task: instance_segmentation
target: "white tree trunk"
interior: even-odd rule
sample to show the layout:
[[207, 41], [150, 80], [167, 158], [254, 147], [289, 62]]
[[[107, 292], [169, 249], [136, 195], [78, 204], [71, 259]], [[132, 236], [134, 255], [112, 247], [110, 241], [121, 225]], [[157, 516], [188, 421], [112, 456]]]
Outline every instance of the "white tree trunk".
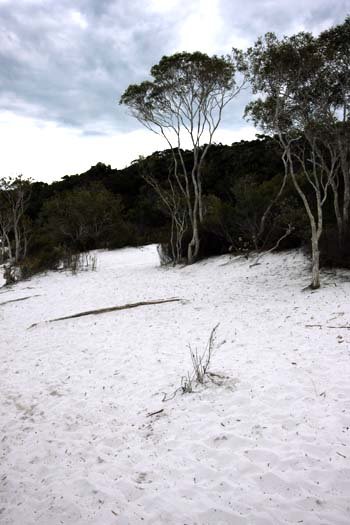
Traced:
[[319, 236], [316, 227], [312, 227], [312, 235], [311, 239], [312, 253], [312, 277], [311, 288], [316, 289], [320, 288], [320, 261], [319, 240]]

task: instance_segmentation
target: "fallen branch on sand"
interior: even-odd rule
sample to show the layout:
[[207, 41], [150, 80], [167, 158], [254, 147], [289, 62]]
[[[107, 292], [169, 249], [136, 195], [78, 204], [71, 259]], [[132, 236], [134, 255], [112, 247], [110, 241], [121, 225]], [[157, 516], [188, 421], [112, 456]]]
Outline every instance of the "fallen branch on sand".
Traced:
[[327, 328], [334, 329], [350, 329], [350, 325], [345, 325], [341, 326], [327, 326]]
[[265, 256], [269, 254], [278, 249], [279, 246], [282, 241], [283, 240], [293, 232], [294, 228], [292, 225], [288, 225], [288, 227], [285, 232], [277, 241], [273, 247], [261, 253], [252, 264], [249, 265], [249, 269], [260, 264], [260, 260]]
[[164, 412], [164, 409], [159, 409], [161, 410], [154, 411], [156, 412], [148, 413], [146, 417], [149, 417], [160, 414], [160, 413]]
[[33, 296], [28, 296], [16, 299], [10, 300], [0, 303], [0, 307], [1, 306], [11, 303], [22, 301], [35, 297], [39, 297], [41, 295], [31, 295]]
[[[334, 329], [350, 329], [350, 325], [345, 325], [335, 326], [325, 325], [325, 328]], [[324, 327], [320, 324], [316, 324], [312, 325], [305, 325], [305, 327], [310, 328], [317, 327], [321, 328]]]
[[[110, 307], [82, 312], [75, 314], [58, 318], [53, 319], [46, 321], [50, 323], [65, 320], [77, 318], [90, 315], [98, 315], [115, 311], [134, 308], [144, 306], [173, 302], [178, 302], [183, 299], [177, 298], [171, 298], [169, 299], [157, 300], [149, 301], [145, 301], [117, 306]], [[34, 323], [28, 328], [32, 328], [38, 325], [40, 323]]]

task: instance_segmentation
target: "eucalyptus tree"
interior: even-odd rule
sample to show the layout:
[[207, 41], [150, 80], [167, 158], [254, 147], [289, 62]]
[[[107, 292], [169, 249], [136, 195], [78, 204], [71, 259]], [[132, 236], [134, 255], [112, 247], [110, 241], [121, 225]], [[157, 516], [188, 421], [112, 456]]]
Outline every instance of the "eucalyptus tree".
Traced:
[[[163, 57], [158, 64], [151, 68], [152, 80], [148, 80], [136, 85], [129, 85], [119, 101], [128, 107], [135, 118], [147, 128], [163, 137], [172, 153], [172, 168], [170, 182], [171, 198], [170, 209], [177, 215], [173, 222], [177, 233], [177, 239], [182, 236], [184, 223], [188, 224], [190, 239], [187, 248], [187, 262], [192, 263], [197, 259], [200, 245], [200, 225], [205, 214], [202, 189], [202, 168], [208, 149], [213, 141], [213, 137], [221, 121], [224, 108], [240, 91], [245, 81], [243, 74], [238, 82], [236, 73], [243, 70], [241, 53], [236, 49], [230, 57], [209, 56], [200, 52], [190, 53], [185, 52]], [[192, 158], [190, 166], [184, 156], [184, 145], [189, 145], [192, 150]], [[187, 217], [178, 221], [178, 211], [182, 200], [184, 201]]]
[[285, 177], [291, 176], [294, 186], [302, 201], [310, 223], [312, 255], [312, 277], [311, 288], [320, 287], [319, 262], [319, 242], [323, 229], [323, 206], [327, 199], [329, 187], [335, 182], [339, 166], [339, 154], [332, 150], [331, 143], [327, 138], [327, 130], [335, 112], [329, 105], [327, 83], [328, 79], [323, 77], [324, 57], [319, 41], [309, 33], [302, 33], [279, 40], [274, 33], [269, 33], [257, 41], [246, 53], [249, 76], [254, 93], [261, 96], [247, 106], [246, 114], [267, 133], [277, 137], [282, 148], [282, 158], [285, 169]]
[[28, 229], [28, 218], [24, 215], [29, 203], [31, 192], [31, 181], [23, 178], [21, 175], [14, 178], [4, 178], [0, 179], [0, 225], [2, 240], [5, 245], [10, 259], [17, 263], [26, 256], [29, 232]]
[[[336, 177], [332, 182], [335, 212], [338, 226], [340, 245], [345, 241], [345, 237], [349, 235], [350, 191], [350, 64], [350, 17], [348, 16], [344, 22], [321, 33], [317, 40], [323, 61], [322, 68], [322, 79], [321, 83], [324, 121], [327, 123], [325, 136], [330, 154], [339, 159], [339, 169]], [[340, 196], [339, 185], [342, 191]]]
[[3, 263], [8, 257], [11, 261], [13, 257], [12, 252], [12, 248], [10, 238], [12, 227], [12, 219], [10, 210], [7, 202], [3, 196], [0, 191], [0, 239], [1, 247], [0, 245], [1, 252], [0, 263]]

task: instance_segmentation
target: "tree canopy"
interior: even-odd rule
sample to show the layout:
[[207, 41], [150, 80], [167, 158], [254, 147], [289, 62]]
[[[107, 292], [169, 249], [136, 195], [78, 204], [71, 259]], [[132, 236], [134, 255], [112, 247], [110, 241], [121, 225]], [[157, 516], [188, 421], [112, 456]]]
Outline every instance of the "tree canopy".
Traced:
[[[242, 70], [242, 54], [235, 49], [231, 56], [221, 57], [208, 55], [200, 52], [190, 53], [185, 52], [163, 57], [159, 63], [151, 68], [152, 80], [129, 86], [120, 99], [120, 103], [129, 107], [131, 114], [150, 130], [163, 136], [173, 154], [173, 166], [169, 174], [169, 189], [167, 202], [171, 202], [172, 231], [171, 240], [172, 250], [175, 254], [174, 245], [180, 246], [185, 232], [188, 233], [187, 261], [192, 264], [198, 256], [200, 244], [200, 229], [205, 213], [202, 195], [202, 171], [203, 163], [221, 120], [224, 108], [232, 98], [238, 94], [244, 82], [237, 84], [236, 71]], [[192, 166], [186, 164], [183, 153], [184, 142], [186, 138], [193, 150]], [[164, 202], [164, 195], [158, 185], [152, 184]]]

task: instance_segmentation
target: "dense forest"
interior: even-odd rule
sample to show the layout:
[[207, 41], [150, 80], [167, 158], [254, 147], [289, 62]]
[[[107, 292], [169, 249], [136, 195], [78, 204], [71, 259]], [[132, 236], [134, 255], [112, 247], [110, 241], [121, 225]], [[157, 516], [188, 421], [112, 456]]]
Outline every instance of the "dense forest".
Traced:
[[[157, 125], [168, 142], [168, 149], [137, 159], [127, 168], [118, 170], [100, 163], [81, 174], [67, 176], [51, 184], [29, 181], [22, 177], [0, 180], [0, 255], [2, 264], [7, 261], [7, 277], [10, 282], [20, 273], [21, 277], [71, 264], [77, 254], [98, 248], [109, 249], [152, 243], [160, 243], [163, 262], [193, 262], [204, 257], [229, 252], [246, 254], [268, 250], [303, 247], [312, 254], [313, 288], [319, 287], [318, 265], [350, 267], [350, 149], [349, 144], [350, 82], [349, 67], [350, 17], [343, 24], [323, 32], [316, 38], [307, 32], [280, 39], [270, 32], [244, 53], [234, 49], [232, 59], [212, 57], [199, 53], [180, 53], [163, 59], [151, 71], [155, 81], [130, 86], [120, 99], [144, 125]], [[248, 82], [256, 98], [246, 107], [246, 115], [262, 132], [253, 142], [241, 141], [230, 146], [215, 143], [213, 137], [226, 104]], [[163, 130], [172, 129], [179, 140], [181, 126], [190, 131], [194, 149], [173, 148]], [[200, 141], [207, 124], [209, 142]], [[241, 84], [235, 78], [240, 74]]]
[[[24, 197], [24, 209], [21, 217], [20, 264], [25, 275], [48, 269], [56, 269], [64, 257], [84, 251], [100, 248], [114, 249], [129, 245], [140, 245], [150, 243], [167, 243], [170, 224], [169, 213], [159, 197], [144, 178], [143, 171], [152, 170], [160, 182], [166, 181], [171, 157], [170, 151], [162, 151], [134, 162], [123, 170], [114, 169], [102, 163], [93, 166], [85, 173], [67, 176], [51, 184], [40, 182], [30, 182], [20, 179], [13, 181], [13, 191], [18, 193], [18, 199]], [[206, 213], [202, 228], [201, 257], [233, 251], [247, 254], [251, 251], [271, 249], [291, 225], [292, 230], [278, 246], [282, 249], [308, 245], [309, 229], [301, 204], [290, 181], [286, 186], [279, 200], [271, 208], [263, 232], [259, 232], [263, 215], [280, 189], [283, 178], [283, 167], [278, 141], [266, 136], [261, 136], [252, 142], [244, 141], [227, 146], [214, 144], [210, 148], [204, 168], [203, 189]], [[323, 265], [349, 265], [349, 253], [341, 255], [336, 248], [335, 219], [330, 202], [327, 214], [327, 224], [322, 243]], [[7, 254], [3, 251], [3, 261]]]

